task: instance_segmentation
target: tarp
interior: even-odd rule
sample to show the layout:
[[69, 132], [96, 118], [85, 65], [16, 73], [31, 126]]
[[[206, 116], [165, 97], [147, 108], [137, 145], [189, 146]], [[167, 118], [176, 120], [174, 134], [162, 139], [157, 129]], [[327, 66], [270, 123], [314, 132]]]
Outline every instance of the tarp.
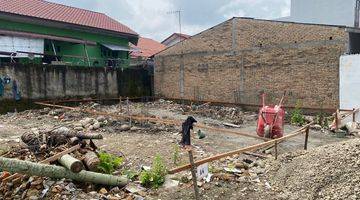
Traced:
[[[0, 51], [5, 52], [14, 52], [16, 53], [18, 51], [35, 53], [40, 54], [44, 54], [44, 39], [27, 38], [23, 37], [7, 36], [0, 36]], [[28, 57], [28, 54], [21, 53], [17, 53], [15, 57]], [[0, 57], [8, 57], [10, 56], [4, 55], [0, 55]], [[39, 57], [39, 55], [35, 55], [35, 57]]]

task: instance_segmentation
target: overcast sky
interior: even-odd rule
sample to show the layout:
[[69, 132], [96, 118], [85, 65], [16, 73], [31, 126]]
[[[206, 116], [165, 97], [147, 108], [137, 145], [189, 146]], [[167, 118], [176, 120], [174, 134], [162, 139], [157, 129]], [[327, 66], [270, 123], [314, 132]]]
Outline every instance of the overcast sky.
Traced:
[[211, 27], [235, 16], [242, 16], [269, 19], [273, 19], [290, 15], [290, 0], [47, 0], [54, 2], [91, 10], [104, 13], [113, 18], [128, 26], [142, 36], [152, 38], [158, 41], [161, 41], [174, 32], [179, 32], [179, 28], [177, 15], [168, 13], [171, 11], [182, 10], [182, 32], [187, 34], [192, 35]]

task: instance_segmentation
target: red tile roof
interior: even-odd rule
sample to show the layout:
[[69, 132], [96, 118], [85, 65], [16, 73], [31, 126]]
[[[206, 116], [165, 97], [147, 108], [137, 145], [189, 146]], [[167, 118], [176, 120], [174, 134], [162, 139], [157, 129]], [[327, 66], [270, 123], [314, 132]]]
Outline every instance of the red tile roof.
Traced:
[[162, 43], [166, 42], [168, 40], [173, 37], [173, 36], [182, 38], [182, 40], [180, 41], [187, 39], [191, 37], [190, 35], [179, 33], [174, 33], [168, 37], [161, 42]]
[[131, 53], [131, 57], [135, 58], [138, 57], [143, 57], [147, 58], [152, 56], [157, 53], [165, 49], [166, 47], [166, 46], [154, 40], [147, 38], [139, 38], [138, 45], [132, 47], [139, 50], [138, 52], [136, 51]]
[[138, 34], [126, 26], [102, 13], [87, 10], [54, 3], [41, 0], [0, 0], [0, 12], [20, 15], [25, 16], [32, 17], [66, 23], [100, 29], [122, 33], [135, 35], [139, 35]]

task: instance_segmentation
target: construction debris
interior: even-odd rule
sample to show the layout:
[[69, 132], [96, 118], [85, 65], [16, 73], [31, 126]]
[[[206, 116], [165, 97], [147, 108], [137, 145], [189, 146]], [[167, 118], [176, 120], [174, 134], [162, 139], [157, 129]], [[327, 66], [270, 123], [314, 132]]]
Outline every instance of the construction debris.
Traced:
[[[144, 198], [160, 199], [193, 198], [193, 194], [189, 190], [192, 186], [190, 172], [186, 170], [176, 174], [166, 177], [164, 185], [158, 189], [144, 188], [140, 186], [140, 175], [146, 166], [151, 166], [154, 155], [160, 154], [169, 170], [176, 168], [178, 164], [185, 164], [189, 162], [187, 155], [181, 148], [174, 148], [181, 138], [179, 125], [191, 114], [199, 121], [194, 127], [195, 138], [192, 138], [193, 144], [193, 154], [195, 162], [214, 156], [219, 159], [208, 163], [209, 175], [195, 184], [199, 187], [200, 199], [231, 199], [231, 195], [244, 196], [256, 194], [264, 188], [264, 194], [272, 193], [276, 188], [269, 177], [263, 159], [270, 159], [276, 155], [274, 148], [266, 147], [253, 151], [244, 148], [243, 154], [223, 154], [229, 151], [270, 141], [255, 135], [257, 113], [243, 111], [239, 108], [216, 106], [209, 104], [188, 107], [169, 101], [151, 102], [129, 103], [129, 109], [133, 115], [131, 127], [127, 115], [127, 109], [120, 109], [126, 106], [114, 105], [107, 106], [93, 103], [82, 104], [78, 107], [61, 107], [54, 109], [47, 108], [22, 112], [15, 115], [11, 114], [0, 115], [0, 139], [0, 143], [9, 146], [4, 151], [5, 158], [32, 164], [50, 169], [61, 169], [75, 177], [85, 173], [104, 175], [126, 180], [125, 175], [131, 184], [122, 189], [123, 182], [118, 186], [111, 186], [106, 183], [87, 183], [79, 181], [74, 181], [64, 176], [58, 177], [53, 174], [34, 176], [23, 171], [19, 174], [12, 174], [8, 172], [0, 173], [2, 181], [0, 197], [37, 198], [58, 198], [97, 199], [103, 198], [114, 199], [139, 199]], [[121, 164], [108, 175], [99, 173], [99, 167], [106, 170], [110, 163], [98, 158], [104, 151], [120, 158]], [[278, 150], [280, 155], [285, 152], [303, 148], [304, 144], [304, 137], [295, 137], [288, 142], [279, 144]], [[310, 136], [323, 143], [339, 140], [312, 128]], [[290, 126], [290, 132], [286, 126], [284, 132], [289, 133], [300, 127]], [[14, 138], [1, 135], [8, 132], [14, 132]], [[235, 112], [234, 117], [219, 113]], [[311, 137], [310, 146], [315, 146]], [[15, 142], [21, 135], [23, 140]], [[230, 189], [228, 196], [226, 187]], [[324, 137], [328, 142], [321, 141]], [[241, 123], [235, 121], [241, 118]], [[257, 199], [258, 195], [251, 199]], [[140, 188], [139, 192], [134, 190]]]

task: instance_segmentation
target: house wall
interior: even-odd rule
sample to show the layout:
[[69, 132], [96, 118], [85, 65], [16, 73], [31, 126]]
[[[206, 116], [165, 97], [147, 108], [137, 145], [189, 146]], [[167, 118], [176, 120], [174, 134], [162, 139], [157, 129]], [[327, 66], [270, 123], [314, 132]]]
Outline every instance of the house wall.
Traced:
[[[259, 96], [262, 91], [268, 94], [268, 101], [275, 103], [284, 91], [288, 91], [286, 106], [295, 106], [298, 102], [302, 107], [313, 108], [333, 109], [339, 105], [339, 58], [347, 49], [348, 35], [343, 28], [335, 27], [287, 23], [241, 18], [234, 18], [203, 32], [168, 49], [156, 55], [155, 80], [155, 95], [163, 97], [181, 99], [181, 85], [183, 85], [183, 95], [184, 99], [230, 103], [239, 103], [249, 105], [258, 105], [260, 101]], [[184, 79], [181, 78], [181, 65], [184, 69]]]
[[[68, 29], [63, 29], [32, 24], [23, 23], [10, 21], [4, 19], [0, 19], [0, 29], [15, 31], [19, 31], [50, 35], [57, 36], [73, 38], [78, 39], [91, 41], [99, 43], [115, 44], [124, 46], [128, 46], [129, 40], [124, 38], [99, 34], [96, 34], [79, 31]], [[60, 47], [61, 51], [56, 54], [59, 55], [68, 55], [84, 57], [85, 55], [84, 45], [80, 44], [75, 44], [67, 42], [55, 42], [55, 45]], [[102, 56], [100, 51], [101, 45], [92, 46], [88, 45], [86, 47], [89, 57], [98, 58], [99, 62], [111, 57], [113, 56]], [[89, 64], [82, 58], [64, 58], [64, 62], [72, 62], [79, 65], [87, 66]], [[121, 52], [117, 58], [124, 59], [127, 66], [129, 62], [128, 52]], [[45, 53], [52, 55], [54, 54], [51, 46], [50, 50], [46, 51]], [[26, 63], [29, 61], [23, 58], [22, 63]], [[92, 60], [91, 65], [93, 65], [94, 60]], [[36, 63], [40, 63], [39, 59]]]

